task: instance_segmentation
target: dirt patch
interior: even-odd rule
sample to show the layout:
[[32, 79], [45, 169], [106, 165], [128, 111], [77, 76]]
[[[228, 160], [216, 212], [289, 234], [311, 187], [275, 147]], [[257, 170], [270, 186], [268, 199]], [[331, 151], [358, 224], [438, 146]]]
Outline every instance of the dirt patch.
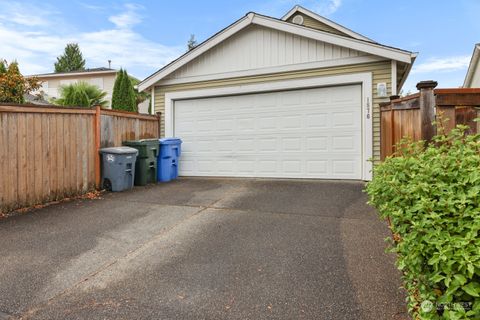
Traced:
[[0, 212], [0, 220], [4, 219], [29, 212], [39, 209], [58, 204], [72, 201], [85, 199], [86, 200], [95, 200], [102, 199], [102, 195], [105, 191], [103, 190], [99, 191], [95, 190], [84, 194], [72, 197], [68, 197], [60, 200], [54, 201], [49, 202], [42, 204], [33, 205], [29, 207], [22, 208], [7, 212]]

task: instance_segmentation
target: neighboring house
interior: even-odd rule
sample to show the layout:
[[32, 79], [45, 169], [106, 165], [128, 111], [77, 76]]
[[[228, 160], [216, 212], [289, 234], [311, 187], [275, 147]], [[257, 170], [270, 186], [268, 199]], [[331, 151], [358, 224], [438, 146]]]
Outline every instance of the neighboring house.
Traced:
[[82, 81], [95, 85], [100, 89], [107, 93], [106, 99], [109, 101], [109, 106], [111, 106], [111, 101], [114, 83], [115, 82], [117, 70], [108, 68], [93, 68], [91, 69], [87, 69], [83, 71], [78, 71], [32, 75], [35, 76], [42, 81], [42, 86], [38, 91], [43, 93], [45, 99], [55, 98], [59, 98], [59, 87], [62, 85], [66, 85]]
[[30, 94], [26, 93], [28, 94], [24, 94], [24, 101], [26, 104], [45, 105], [51, 105], [51, 103], [44, 98], [42, 94]]
[[480, 88], [480, 66], [479, 62], [480, 58], [480, 44], [476, 44], [474, 50], [467, 73], [464, 83], [463, 87], [466, 88]]
[[137, 108], [139, 113], [148, 114], [149, 112], [150, 103], [150, 99], [148, 97], [146, 100], [138, 104]]
[[183, 141], [180, 174], [186, 176], [216, 176], [341, 179], [371, 179], [372, 159], [378, 160], [380, 156], [380, 120], [379, 103], [388, 101], [390, 96], [398, 93], [409, 73], [416, 57], [415, 53], [383, 45], [297, 5], [280, 20], [251, 12], [153, 74], [138, 85], [140, 90], [151, 92], [154, 109], [164, 117], [165, 136], [179, 136]]

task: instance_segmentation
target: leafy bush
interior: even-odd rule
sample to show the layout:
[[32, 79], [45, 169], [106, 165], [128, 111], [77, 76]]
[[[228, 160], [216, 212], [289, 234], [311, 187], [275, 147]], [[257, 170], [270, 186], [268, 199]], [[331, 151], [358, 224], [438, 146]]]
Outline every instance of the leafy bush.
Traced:
[[104, 99], [106, 98], [107, 93], [101, 90], [97, 86], [84, 82], [72, 83], [74, 84], [65, 85], [60, 87], [60, 95], [61, 97], [52, 101], [53, 103], [64, 106], [73, 106], [92, 107], [98, 105], [104, 107], [108, 105], [108, 101]]
[[388, 158], [374, 169], [374, 178], [367, 186], [366, 190], [369, 195], [369, 203], [376, 207], [382, 217], [388, 219], [393, 234], [392, 251], [398, 254], [397, 263], [399, 269], [403, 271], [405, 286], [408, 292], [408, 307], [415, 319], [480, 319], [480, 135], [465, 135], [466, 126], [459, 126], [447, 135], [440, 134], [434, 138], [432, 143], [404, 141], [398, 146], [399, 151], [396, 157]]
[[40, 88], [41, 82], [35, 77], [26, 78], [21, 75], [19, 68], [18, 63], [14, 61], [9, 64], [4, 60], [0, 59], [0, 103], [24, 103], [24, 95], [34, 91]]

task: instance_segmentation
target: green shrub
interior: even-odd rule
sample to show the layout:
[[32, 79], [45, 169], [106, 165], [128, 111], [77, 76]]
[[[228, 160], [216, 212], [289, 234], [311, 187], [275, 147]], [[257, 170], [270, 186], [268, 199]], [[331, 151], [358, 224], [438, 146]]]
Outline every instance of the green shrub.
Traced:
[[399, 151], [396, 157], [388, 158], [374, 169], [374, 179], [367, 184], [366, 190], [369, 195], [369, 203], [378, 209], [380, 216], [389, 220], [393, 236], [392, 251], [396, 253], [398, 268], [403, 271], [405, 287], [408, 293], [408, 308], [415, 319], [480, 319], [480, 135], [464, 135], [467, 127], [459, 126], [447, 135], [440, 134], [434, 138], [432, 143], [425, 146], [424, 142], [403, 141], [398, 147]]
[[105, 108], [108, 104], [108, 100], [106, 98], [107, 93], [103, 91], [96, 86], [85, 82], [79, 82], [71, 84], [60, 86], [60, 98], [51, 100], [53, 103], [64, 106], [72, 106], [91, 107], [99, 105]]

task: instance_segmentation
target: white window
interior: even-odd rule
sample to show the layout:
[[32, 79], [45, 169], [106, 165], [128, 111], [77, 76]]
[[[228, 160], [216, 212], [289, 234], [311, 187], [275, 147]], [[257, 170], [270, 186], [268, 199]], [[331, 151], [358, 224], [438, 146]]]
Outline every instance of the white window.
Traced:
[[96, 86], [102, 90], [104, 89], [104, 87], [103, 78], [91, 78], [89, 81], [89, 83]]

